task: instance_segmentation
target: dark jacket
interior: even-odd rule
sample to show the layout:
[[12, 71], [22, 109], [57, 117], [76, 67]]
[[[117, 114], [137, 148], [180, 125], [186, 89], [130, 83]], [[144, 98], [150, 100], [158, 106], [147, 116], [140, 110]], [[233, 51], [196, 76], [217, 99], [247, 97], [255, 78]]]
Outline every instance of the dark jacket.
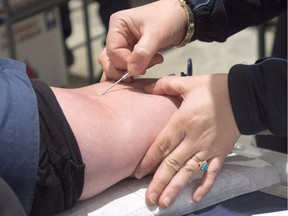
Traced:
[[[268, 128], [274, 135], [287, 136], [287, 59], [273, 58], [259, 59], [254, 65], [235, 65], [230, 69], [228, 77], [229, 93], [233, 111], [237, 125], [241, 133], [247, 135], [255, 134]], [[247, 27], [261, 24], [287, 11], [287, 0], [189, 0], [185, 0], [192, 11], [195, 23], [195, 31], [192, 40], [198, 40], [208, 42], [214, 41], [223, 42], [230, 36], [242, 30]]]

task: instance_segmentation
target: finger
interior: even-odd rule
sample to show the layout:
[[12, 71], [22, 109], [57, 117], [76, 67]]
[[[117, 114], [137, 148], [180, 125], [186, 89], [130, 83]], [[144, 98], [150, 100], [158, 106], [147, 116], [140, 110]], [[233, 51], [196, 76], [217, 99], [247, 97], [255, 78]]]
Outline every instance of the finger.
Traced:
[[149, 85], [145, 86], [145, 91], [148, 93], [153, 94], [157, 94], [162, 95], [164, 94], [173, 96], [180, 95], [184, 94], [184, 90], [181, 79], [180, 77], [176, 77], [166, 76], [156, 81], [156, 82]]
[[165, 189], [161, 195], [159, 199], [159, 206], [163, 208], [166, 208], [170, 206], [174, 201], [178, 193], [183, 190], [183, 189], [192, 179], [195, 174], [196, 173], [200, 170], [199, 167], [198, 163], [191, 157], [191, 158], [186, 161], [186, 162], [179, 171], [175, 174], [173, 178]]
[[[107, 51], [108, 50], [104, 49], [100, 55], [99, 54], [98, 60], [103, 69], [108, 76], [106, 76], [112, 78], [116, 79], [120, 77], [117, 71], [128, 71], [127, 68], [127, 59], [131, 52], [123, 48], [119, 48], [109, 52], [110, 59], [108, 56]], [[148, 68], [153, 67], [154, 65], [162, 63], [164, 59], [162, 55], [157, 53], [153, 56], [153, 57], [151, 61], [148, 66]], [[111, 58], [112, 59], [114, 60], [112, 62]]]
[[[107, 76], [111, 79], [109, 80], [113, 80], [116, 81], [120, 79], [127, 71], [123, 70], [118, 70], [120, 69], [115, 68], [113, 64], [110, 64], [108, 69], [109, 70], [105, 71], [106, 75]], [[129, 81], [133, 78], [131, 77], [128, 78], [124, 81], [128, 81], [129, 79]]]
[[152, 65], [152, 62], [156, 62], [163, 61], [160, 57], [160, 56], [156, 54], [159, 48], [160, 44], [157, 40], [158, 39], [152, 40], [151, 39], [151, 34], [144, 34], [140, 39], [136, 45], [135, 45], [131, 54], [128, 58], [127, 63], [127, 67], [129, 72], [134, 75], [141, 75], [145, 74], [146, 69], [151, 65]]
[[149, 65], [148, 64], [148, 68], [150, 68], [158, 64], [161, 64], [164, 60], [164, 58], [161, 54], [157, 53], [153, 56], [153, 57]]
[[110, 60], [107, 55], [106, 48], [106, 46], [99, 55], [98, 57], [98, 61], [101, 66], [103, 70], [103, 71], [107, 71], [109, 67], [110, 61]]
[[[153, 205], [157, 203], [160, 196], [163, 192], [165, 188], [169, 187], [172, 179], [180, 172], [181, 168], [185, 162], [193, 153], [193, 151], [191, 147], [191, 143], [189, 139], [185, 139], [177, 146], [170, 155], [165, 158], [155, 173], [153, 178], [147, 190], [146, 195], [146, 204]], [[184, 183], [181, 182], [181, 186], [175, 185], [179, 180], [177, 176], [177, 179], [170, 189], [181, 189], [187, 178], [184, 177]], [[185, 167], [182, 171], [186, 172], [189, 167]], [[196, 162], [196, 170], [198, 165]], [[168, 196], [164, 198], [169, 198], [169, 196]], [[162, 206], [166, 206], [163, 203]], [[173, 196], [174, 199], [174, 195]]]
[[[104, 81], [109, 81], [113, 80], [115, 81], [119, 79], [127, 72], [126, 70], [122, 70], [115, 68], [114, 64], [109, 61], [107, 61], [106, 60], [105, 65], [106, 70], [103, 70], [103, 73], [101, 78], [101, 82]], [[133, 81], [133, 77], [129, 77], [124, 80], [123, 81], [123, 82], [130, 83]]]
[[[107, 55], [111, 60], [116, 68], [124, 70], [127, 70], [127, 58], [130, 56], [134, 46], [137, 43], [131, 44], [128, 43], [132, 41], [136, 41], [135, 39], [129, 30], [125, 28], [126, 24], [121, 21], [117, 20], [118, 21], [115, 20], [115, 21], [111, 23], [108, 33], [107, 32], [106, 43]], [[112, 19], [117, 19], [117, 14], [111, 15], [110, 22]], [[118, 24], [122, 25], [124, 26], [120, 27], [119, 28]], [[124, 27], [124, 33], [122, 28], [122, 27]], [[120, 28], [121, 30], [118, 29]]]
[[101, 53], [98, 58], [98, 61], [101, 65], [103, 70], [103, 74], [101, 80], [102, 81], [118, 80], [119, 78], [123, 76], [123, 74], [127, 71], [119, 69], [115, 67], [115, 66], [111, 60], [107, 55], [106, 49], [105, 47]]
[[[138, 75], [140, 74], [137, 70], [136, 73], [131, 73], [129, 69], [126, 68], [128, 68], [127, 63], [127, 59], [131, 53], [130, 51], [128, 52], [124, 51], [126, 50], [122, 48], [120, 49], [118, 49], [111, 51], [109, 57], [110, 57], [109, 60], [104, 60], [105, 56], [99, 56], [99, 61], [102, 66], [102, 67], [106, 69], [106, 73], [110, 76], [108, 77], [118, 77], [117, 75], [117, 71], [127, 71], [132, 74], [134, 75]], [[149, 68], [154, 66], [154, 65], [162, 63], [163, 61], [164, 60], [162, 55], [157, 53], [156, 53], [153, 57], [151, 61], [147, 67]], [[145, 74], [146, 69], [146, 67], [144, 72]], [[106, 55], [107, 57], [109, 56], [107, 55]], [[112, 58], [113, 60], [113, 61], [111, 60]]]
[[107, 81], [111, 81], [111, 78], [108, 77], [104, 71], [103, 71], [100, 81], [101, 82]]
[[113, 64], [114, 67], [121, 70], [127, 70], [127, 60], [131, 54], [131, 51], [129, 49], [123, 48], [116, 48], [118, 49], [109, 50], [107, 48], [107, 55], [110, 59], [110, 60]]
[[199, 202], [211, 189], [214, 184], [219, 173], [222, 167], [224, 160], [224, 158], [214, 158], [208, 161], [209, 165], [209, 166], [206, 172], [205, 172], [199, 185], [195, 191], [192, 196], [193, 201], [195, 202]]
[[[135, 170], [135, 177], [137, 178], [141, 178], [146, 175], [163, 161], [174, 149], [181, 142], [185, 135], [183, 131], [179, 131], [179, 129], [182, 123], [177, 119], [180, 117], [177, 117], [177, 111], [171, 118], [168, 123], [165, 127], [159, 134], [158, 136], [149, 149], [146, 153], [142, 160], [140, 162]], [[175, 131], [172, 134], [171, 131]]]

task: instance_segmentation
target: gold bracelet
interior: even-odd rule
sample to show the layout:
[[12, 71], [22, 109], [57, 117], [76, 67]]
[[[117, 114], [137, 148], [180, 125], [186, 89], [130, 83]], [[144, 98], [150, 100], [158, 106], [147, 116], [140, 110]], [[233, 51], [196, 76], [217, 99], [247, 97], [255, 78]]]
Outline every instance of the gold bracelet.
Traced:
[[185, 0], [178, 0], [180, 4], [184, 10], [186, 16], [187, 24], [187, 29], [186, 34], [184, 38], [180, 44], [176, 47], [181, 47], [185, 46], [188, 42], [190, 42], [194, 33], [195, 29], [193, 14], [189, 6], [187, 5]]

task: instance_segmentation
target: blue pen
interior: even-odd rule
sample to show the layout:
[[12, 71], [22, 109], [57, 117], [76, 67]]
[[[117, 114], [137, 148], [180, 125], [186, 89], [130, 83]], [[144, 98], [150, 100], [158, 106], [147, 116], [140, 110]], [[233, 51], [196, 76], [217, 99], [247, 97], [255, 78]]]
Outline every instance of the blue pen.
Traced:
[[193, 74], [193, 67], [192, 60], [190, 57], [187, 61], [187, 74], [188, 76], [192, 76]]
[[186, 74], [183, 72], [181, 72], [181, 76], [192, 76], [193, 74], [193, 68], [192, 59], [190, 58], [188, 58], [187, 63], [187, 74]]

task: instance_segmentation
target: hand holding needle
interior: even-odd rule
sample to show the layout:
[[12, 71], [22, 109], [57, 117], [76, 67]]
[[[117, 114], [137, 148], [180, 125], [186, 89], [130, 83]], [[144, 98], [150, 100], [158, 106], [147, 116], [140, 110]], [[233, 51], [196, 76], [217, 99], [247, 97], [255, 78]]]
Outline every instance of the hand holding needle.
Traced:
[[[126, 72], [123, 76], [110, 87], [99, 96], [101, 96], [108, 92], [111, 89], [116, 85], [127, 78], [131, 76], [133, 76], [128, 72]], [[192, 76], [193, 71], [192, 66], [192, 60], [190, 57], [187, 62], [187, 75], [186, 73], [185, 75], [182, 71], [181, 74], [182, 77], [182, 72], [183, 73], [183, 77], [184, 76]]]
[[105, 94], [106, 93], [116, 85], [120, 82], [131, 76], [133, 76], [128, 72], [126, 72], [123, 76], [110, 87], [105, 91], [101, 94], [101, 96]]

